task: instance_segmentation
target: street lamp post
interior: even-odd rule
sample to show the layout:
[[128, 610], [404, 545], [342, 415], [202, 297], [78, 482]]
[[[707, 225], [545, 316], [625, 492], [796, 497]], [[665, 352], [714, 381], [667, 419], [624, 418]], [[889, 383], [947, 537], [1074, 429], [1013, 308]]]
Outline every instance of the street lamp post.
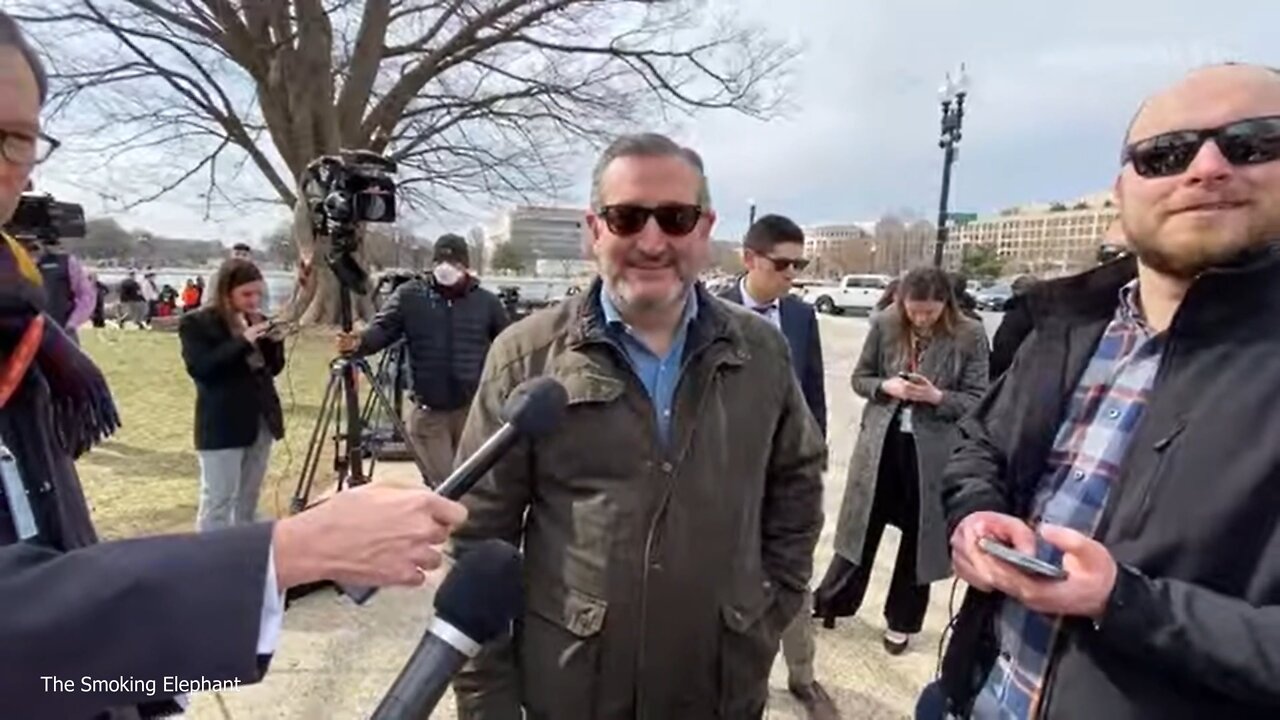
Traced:
[[941, 134], [938, 146], [944, 150], [944, 158], [934, 258], [934, 266], [942, 267], [943, 253], [948, 233], [947, 220], [952, 166], [956, 159], [957, 147], [961, 139], [965, 100], [968, 92], [968, 78], [962, 63], [957, 76], [953, 81], [949, 72], [940, 90], [941, 112]]

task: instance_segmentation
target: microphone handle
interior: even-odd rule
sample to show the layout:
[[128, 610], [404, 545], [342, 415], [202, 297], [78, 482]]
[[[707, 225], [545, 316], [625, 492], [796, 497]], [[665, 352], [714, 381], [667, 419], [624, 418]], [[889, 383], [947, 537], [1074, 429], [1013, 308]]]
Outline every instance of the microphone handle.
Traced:
[[516, 443], [519, 433], [513, 424], [506, 422], [483, 443], [480, 448], [455, 469], [435, 491], [440, 496], [457, 501], [478, 482]]
[[[519, 432], [512, 423], [507, 422], [485, 441], [480, 448], [455, 469], [435, 491], [440, 496], [457, 501], [472, 487], [512, 448], [519, 438]], [[342, 592], [358, 605], [364, 604], [376, 592], [376, 588], [364, 586], [340, 585]]]
[[468, 659], [466, 655], [432, 632], [428, 632], [423, 638], [411, 658], [369, 720], [420, 720], [429, 716], [439, 703], [454, 675], [461, 669]]

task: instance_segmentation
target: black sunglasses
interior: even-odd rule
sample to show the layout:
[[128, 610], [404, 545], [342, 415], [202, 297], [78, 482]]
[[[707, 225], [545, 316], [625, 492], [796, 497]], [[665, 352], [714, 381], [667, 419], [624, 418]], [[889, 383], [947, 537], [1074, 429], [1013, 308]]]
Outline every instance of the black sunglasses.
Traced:
[[1185, 172], [1207, 140], [1213, 140], [1224, 157], [1234, 166], [1251, 165], [1280, 160], [1280, 115], [1241, 120], [1211, 129], [1174, 131], [1162, 134], [1130, 144], [1122, 152], [1122, 165], [1132, 161], [1136, 174], [1146, 178], [1174, 176]]
[[775, 270], [779, 272], [785, 272], [790, 268], [794, 268], [798, 271], [802, 271], [807, 268], [810, 263], [810, 259], [800, 258], [780, 258], [768, 256], [761, 256], [772, 263]]
[[610, 231], [619, 236], [629, 236], [641, 232], [651, 216], [656, 220], [659, 227], [665, 234], [673, 236], [684, 236], [693, 231], [702, 215], [702, 209], [696, 205], [674, 204], [667, 204], [652, 208], [629, 204], [616, 204], [602, 207], [598, 213], [604, 220]]

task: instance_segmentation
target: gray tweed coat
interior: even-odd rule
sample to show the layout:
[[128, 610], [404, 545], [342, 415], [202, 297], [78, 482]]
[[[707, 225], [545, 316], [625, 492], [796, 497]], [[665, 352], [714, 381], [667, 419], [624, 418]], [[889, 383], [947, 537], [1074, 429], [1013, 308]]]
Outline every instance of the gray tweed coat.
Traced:
[[[917, 370], [943, 391], [944, 399], [938, 406], [918, 405], [912, 412], [919, 472], [921, 505], [919, 522], [917, 582], [924, 585], [952, 574], [941, 499], [942, 473], [957, 437], [956, 422], [979, 402], [988, 384], [989, 344], [983, 324], [965, 317], [953, 336], [938, 336], [927, 347]], [[867, 399], [849, 469], [834, 542], [835, 553], [856, 564], [861, 556], [875, 490], [882, 451], [890, 423], [902, 402], [879, 392], [880, 383], [906, 369], [906, 359], [901, 340], [904, 329], [894, 307], [872, 316], [870, 328], [852, 377], [853, 391]]]

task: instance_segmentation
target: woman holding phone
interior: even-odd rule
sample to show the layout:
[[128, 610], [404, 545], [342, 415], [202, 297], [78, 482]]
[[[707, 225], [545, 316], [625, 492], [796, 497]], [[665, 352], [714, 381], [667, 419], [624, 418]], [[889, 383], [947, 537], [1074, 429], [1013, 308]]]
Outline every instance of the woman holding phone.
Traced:
[[900, 281], [893, 303], [874, 315], [852, 378], [853, 390], [866, 400], [837, 525], [834, 559], [815, 595], [815, 615], [832, 628], [836, 618], [855, 615], [863, 602], [884, 526], [895, 525], [902, 533], [885, 607], [887, 627], [883, 641], [887, 652], [897, 655], [907, 648], [910, 636], [920, 632], [929, 602], [930, 583], [948, 576], [951, 570], [941, 498], [941, 475], [956, 436], [955, 423], [980, 400], [987, 386], [989, 345], [983, 324], [965, 317], [957, 304], [950, 279], [942, 269], [929, 267], [910, 270]]
[[188, 372], [196, 384], [195, 439], [201, 470], [197, 530], [202, 531], [253, 522], [273, 440], [284, 438], [282, 410], [273, 379], [284, 367], [284, 346], [260, 308], [265, 286], [260, 270], [248, 260], [230, 259], [220, 267], [211, 305], [183, 316], [179, 328], [183, 356]]

